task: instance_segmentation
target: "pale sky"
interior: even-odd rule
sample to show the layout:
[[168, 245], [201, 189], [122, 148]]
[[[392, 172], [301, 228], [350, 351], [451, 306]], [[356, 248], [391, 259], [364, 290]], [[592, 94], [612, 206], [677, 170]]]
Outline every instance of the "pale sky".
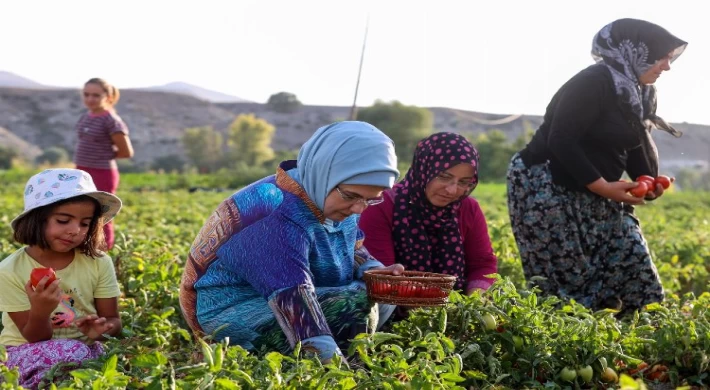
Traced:
[[293, 0], [221, 1], [55, 1], [0, 0], [0, 68], [48, 85], [79, 88], [89, 77], [102, 77], [122, 88], [149, 86], [181, 81], [263, 103], [273, 92], [293, 91], [304, 104], [351, 105], [366, 22], [369, 13], [370, 25], [358, 103], [359, 107], [372, 104], [376, 99], [397, 100], [410, 105], [448, 107], [502, 114], [542, 114], [552, 95], [569, 77], [593, 62], [589, 53], [594, 34], [607, 23], [624, 16], [643, 19], [659, 24], [690, 44], [686, 51], [658, 81], [659, 115], [670, 121], [710, 124], [710, 76], [710, 23], [706, 16], [704, 1], [631, 1], [617, 0], [573, 1], [511, 0], [463, 1], [297, 1]]

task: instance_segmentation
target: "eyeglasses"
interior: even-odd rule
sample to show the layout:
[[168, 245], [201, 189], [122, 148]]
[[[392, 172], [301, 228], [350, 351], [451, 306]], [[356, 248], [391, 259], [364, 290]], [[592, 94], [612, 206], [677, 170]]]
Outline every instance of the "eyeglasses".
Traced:
[[471, 181], [466, 181], [464, 180], [460, 181], [456, 181], [456, 178], [451, 176], [445, 175], [437, 175], [434, 179], [439, 183], [447, 187], [453, 184], [456, 184], [457, 188], [464, 191], [469, 190], [473, 190], [476, 186], [478, 184]]
[[343, 200], [347, 202], [356, 203], [361, 203], [367, 206], [370, 206], [382, 203], [385, 199], [382, 197], [366, 199], [358, 195], [342, 192], [336, 185], [335, 189]]

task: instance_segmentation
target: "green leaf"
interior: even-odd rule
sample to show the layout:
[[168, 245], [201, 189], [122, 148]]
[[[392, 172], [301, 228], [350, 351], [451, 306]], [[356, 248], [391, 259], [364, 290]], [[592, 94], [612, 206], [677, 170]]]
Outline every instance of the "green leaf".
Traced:
[[215, 384], [217, 389], [236, 390], [238, 390], [242, 388], [239, 386], [234, 382], [228, 379], [224, 378], [219, 378], [214, 381]]
[[445, 373], [440, 375], [441, 378], [448, 381], [457, 382], [461, 382], [466, 380], [466, 379], [457, 374], [451, 373]]

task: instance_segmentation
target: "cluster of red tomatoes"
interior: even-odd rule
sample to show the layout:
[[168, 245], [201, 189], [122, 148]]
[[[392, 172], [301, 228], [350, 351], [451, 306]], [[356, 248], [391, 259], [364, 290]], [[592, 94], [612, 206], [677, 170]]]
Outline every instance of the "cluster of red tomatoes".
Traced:
[[648, 194], [654, 192], [658, 185], [662, 186], [664, 190], [669, 188], [671, 184], [672, 180], [668, 176], [662, 175], [655, 178], [651, 176], [647, 175], [641, 175], [636, 180], [637, 186], [628, 191], [635, 197], [644, 197]]
[[435, 286], [428, 286], [411, 283], [399, 283], [395, 284], [379, 281], [372, 285], [372, 294], [384, 296], [409, 297], [426, 298], [443, 298], [448, 295], [446, 291], [439, 287]]

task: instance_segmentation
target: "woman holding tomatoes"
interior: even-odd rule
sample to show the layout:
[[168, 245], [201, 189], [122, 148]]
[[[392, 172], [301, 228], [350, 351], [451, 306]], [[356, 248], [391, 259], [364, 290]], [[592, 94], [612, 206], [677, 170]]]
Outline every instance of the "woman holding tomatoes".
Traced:
[[386, 265], [397, 263], [404, 265], [408, 269], [441, 273], [457, 276], [456, 288], [468, 294], [476, 290], [487, 290], [494, 281], [488, 275], [497, 273], [497, 259], [493, 252], [484, 215], [477, 201], [469, 196], [478, 184], [478, 152], [468, 140], [459, 134], [442, 132], [427, 137], [418, 143], [411, 166], [405, 178], [391, 190], [386, 191], [382, 204], [366, 209], [360, 220], [360, 226], [365, 234], [365, 246], [372, 255]]
[[677, 136], [681, 134], [656, 115], [656, 90], [654, 82], [686, 48], [687, 43], [659, 26], [642, 20], [620, 19], [602, 28], [594, 37], [592, 55], [596, 63], [581, 71], [562, 86], [549, 103], [542, 124], [528, 145], [513, 157], [508, 172], [508, 206], [513, 230], [520, 253], [526, 278], [541, 277], [533, 282], [546, 294], [572, 299], [592, 309], [615, 308], [627, 313], [663, 299], [664, 291], [632, 206], [661, 197], [665, 183], [655, 182], [635, 195], [628, 193], [642, 184], [620, 180], [624, 172], [634, 179], [642, 175], [658, 178], [658, 153], [650, 132], [655, 127]]
[[[304, 351], [315, 352], [324, 362], [340, 352], [358, 333], [373, 331], [384, 323], [394, 310], [394, 306], [369, 304], [362, 279], [365, 270], [385, 267], [368, 254], [362, 245], [363, 236], [357, 225], [359, 214], [367, 208], [382, 201], [382, 191], [393, 186], [399, 173], [392, 140], [376, 128], [366, 123], [350, 121], [336, 123], [320, 128], [302, 147], [296, 161], [283, 161], [275, 173], [236, 192], [221, 203], [200, 231], [190, 250], [181, 285], [180, 298], [181, 307], [189, 325], [196, 334], [213, 336], [217, 341], [228, 337], [231, 344], [237, 344], [249, 350], [276, 350], [286, 353], [300, 342]], [[403, 267], [398, 265], [389, 268], [393, 274], [401, 274]]]

